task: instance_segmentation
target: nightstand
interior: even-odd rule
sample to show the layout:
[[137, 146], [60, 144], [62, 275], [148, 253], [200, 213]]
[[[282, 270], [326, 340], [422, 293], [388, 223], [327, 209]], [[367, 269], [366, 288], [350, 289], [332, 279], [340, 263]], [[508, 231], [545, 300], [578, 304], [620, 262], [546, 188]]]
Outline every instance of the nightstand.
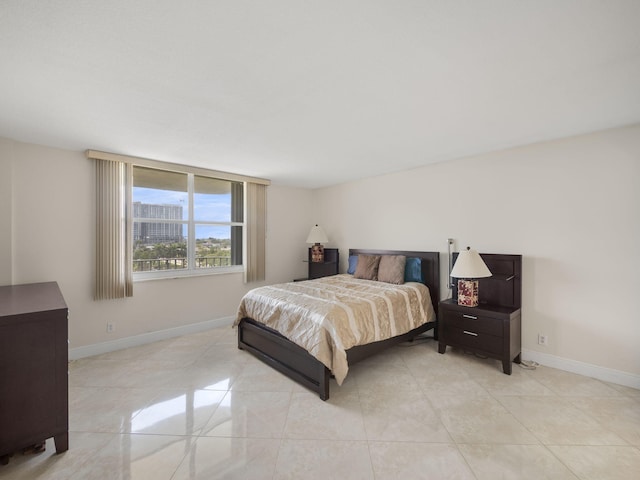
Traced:
[[455, 288], [453, 298], [439, 302], [438, 337], [439, 343], [438, 352], [444, 354], [448, 345], [502, 361], [503, 372], [510, 375], [512, 371], [512, 362], [520, 363], [521, 351], [521, 255], [480, 254], [492, 273], [492, 277], [480, 280], [479, 291], [479, 306], [473, 307], [461, 306], [457, 304], [457, 292]]
[[324, 262], [311, 262], [311, 247], [308, 250], [308, 279], [314, 279], [338, 274], [339, 264], [339, 250], [336, 248], [324, 248]]
[[448, 345], [470, 351], [502, 361], [504, 374], [512, 374], [511, 362], [520, 363], [521, 339], [521, 318], [520, 309], [487, 306], [469, 307], [457, 305], [456, 301], [450, 299], [439, 302], [439, 329], [438, 333], [439, 345], [438, 349], [439, 353], [444, 354]]

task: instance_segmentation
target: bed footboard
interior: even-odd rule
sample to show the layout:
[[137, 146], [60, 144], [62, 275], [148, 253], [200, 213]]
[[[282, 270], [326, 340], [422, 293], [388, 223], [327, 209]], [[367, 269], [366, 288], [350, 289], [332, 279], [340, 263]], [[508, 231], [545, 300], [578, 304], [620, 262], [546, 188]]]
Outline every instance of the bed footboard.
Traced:
[[238, 348], [247, 351], [271, 367], [277, 370], [298, 383], [313, 391], [318, 393], [322, 400], [327, 400], [329, 396], [329, 388], [330, 372], [323, 364], [312, 356], [305, 350], [291, 342], [279, 333], [248, 318], [243, 318], [238, 325]]

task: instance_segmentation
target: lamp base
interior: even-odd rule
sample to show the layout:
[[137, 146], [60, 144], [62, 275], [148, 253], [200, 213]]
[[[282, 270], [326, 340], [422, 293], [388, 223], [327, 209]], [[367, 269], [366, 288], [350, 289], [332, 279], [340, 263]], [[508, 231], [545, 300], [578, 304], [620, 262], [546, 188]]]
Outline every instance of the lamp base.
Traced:
[[460, 279], [458, 282], [458, 305], [466, 306], [470, 307], [474, 307], [478, 306], [478, 280], [464, 280]]
[[321, 244], [317, 243], [311, 247], [311, 261], [315, 263], [323, 263], [324, 261], [324, 248]]

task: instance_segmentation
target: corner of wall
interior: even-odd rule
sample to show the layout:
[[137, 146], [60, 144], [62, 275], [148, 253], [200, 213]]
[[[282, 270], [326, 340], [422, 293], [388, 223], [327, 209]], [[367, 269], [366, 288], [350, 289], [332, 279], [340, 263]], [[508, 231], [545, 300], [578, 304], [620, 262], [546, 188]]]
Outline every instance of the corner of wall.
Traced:
[[8, 139], [0, 138], [0, 221], [4, 227], [0, 231], [0, 285], [8, 285], [12, 283], [13, 279], [13, 234], [14, 230], [13, 226], [14, 222], [13, 207], [13, 173], [14, 151], [14, 142]]

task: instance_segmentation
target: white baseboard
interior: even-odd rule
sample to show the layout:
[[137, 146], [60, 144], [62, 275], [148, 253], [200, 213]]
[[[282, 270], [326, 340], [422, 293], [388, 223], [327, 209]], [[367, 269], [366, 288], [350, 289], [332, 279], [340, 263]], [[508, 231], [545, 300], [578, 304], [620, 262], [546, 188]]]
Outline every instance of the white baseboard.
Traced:
[[69, 360], [75, 360], [123, 349], [142, 345], [158, 341], [190, 334], [197, 333], [214, 328], [225, 326], [231, 326], [236, 317], [224, 317], [218, 319], [152, 332], [101, 343], [74, 348], [69, 349]]
[[634, 388], [640, 389], [640, 375], [630, 373], [586, 363], [552, 355], [530, 350], [522, 350], [522, 358], [528, 360], [532, 360], [542, 365], [586, 376], [607, 382]]

